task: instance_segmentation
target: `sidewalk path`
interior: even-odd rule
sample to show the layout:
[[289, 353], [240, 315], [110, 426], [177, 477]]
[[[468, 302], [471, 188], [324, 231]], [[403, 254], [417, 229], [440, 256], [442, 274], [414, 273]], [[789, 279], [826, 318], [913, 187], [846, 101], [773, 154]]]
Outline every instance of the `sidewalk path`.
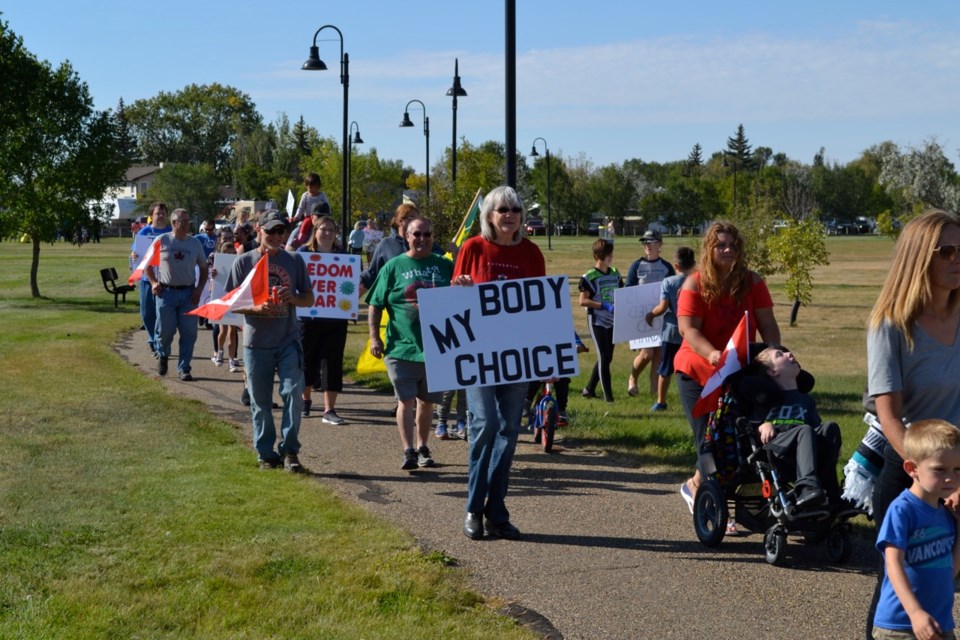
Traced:
[[[513, 521], [525, 535], [522, 541], [469, 540], [461, 533], [466, 495], [466, 442], [431, 440], [438, 468], [410, 473], [400, 470], [401, 452], [393, 414], [396, 405], [392, 396], [349, 384], [338, 401], [338, 413], [350, 424], [338, 427], [323, 424], [318, 413], [303, 420], [301, 461], [321, 483], [410, 532], [426, 550], [438, 550], [454, 558], [472, 575], [477, 591], [503, 600], [512, 612], [549, 638], [590, 639], [692, 638], [801, 640], [863, 637], [864, 618], [875, 580], [871, 574], [876, 555], [865, 541], [856, 540], [853, 557], [844, 567], [831, 567], [823, 545], [806, 545], [792, 538], [788, 542], [788, 567], [772, 567], [764, 561], [761, 534], [726, 539], [717, 550], [706, 549], [697, 541], [688, 510], [678, 494], [679, 477], [632, 466], [604, 452], [567, 443], [562, 454], [546, 455], [523, 434], [517, 447], [508, 502]], [[248, 443], [251, 429], [248, 409], [240, 404], [242, 378], [200, 356], [194, 360], [192, 384], [177, 380], [173, 354], [170, 374], [162, 380], [172, 394], [204, 402], [214, 415], [240, 426]], [[136, 331], [116, 346], [122, 357], [147, 375], [156, 376], [155, 362], [145, 346], [142, 333]], [[210, 333], [201, 329], [196, 354], [207, 354]]]

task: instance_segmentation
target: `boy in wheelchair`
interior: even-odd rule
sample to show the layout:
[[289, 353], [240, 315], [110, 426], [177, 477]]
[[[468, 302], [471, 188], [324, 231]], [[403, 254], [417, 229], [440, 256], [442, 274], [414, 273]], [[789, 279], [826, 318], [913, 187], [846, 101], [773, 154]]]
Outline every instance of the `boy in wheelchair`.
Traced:
[[753, 369], [763, 378], [771, 380], [779, 388], [779, 393], [759, 394], [767, 397], [767, 413], [758, 433], [761, 444], [777, 459], [795, 471], [794, 502], [797, 509], [807, 509], [821, 505], [827, 499], [832, 506], [840, 503], [840, 489], [836, 474], [836, 466], [841, 445], [841, 433], [837, 423], [822, 423], [813, 397], [800, 389], [801, 367], [789, 350], [778, 345], [765, 348], [756, 356]]

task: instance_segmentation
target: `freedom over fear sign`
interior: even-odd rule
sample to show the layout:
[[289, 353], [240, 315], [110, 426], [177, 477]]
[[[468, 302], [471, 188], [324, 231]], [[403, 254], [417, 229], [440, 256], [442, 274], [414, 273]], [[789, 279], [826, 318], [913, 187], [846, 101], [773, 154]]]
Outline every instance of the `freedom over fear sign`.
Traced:
[[549, 277], [489, 282], [472, 286], [456, 286], [419, 290], [418, 296], [428, 387], [433, 392], [578, 375], [579, 370], [567, 276]]
[[360, 256], [343, 254], [299, 252], [296, 254], [304, 260], [314, 295], [314, 304], [310, 307], [297, 307], [297, 316], [304, 318], [330, 318], [356, 320], [358, 316], [358, 306], [360, 266]]

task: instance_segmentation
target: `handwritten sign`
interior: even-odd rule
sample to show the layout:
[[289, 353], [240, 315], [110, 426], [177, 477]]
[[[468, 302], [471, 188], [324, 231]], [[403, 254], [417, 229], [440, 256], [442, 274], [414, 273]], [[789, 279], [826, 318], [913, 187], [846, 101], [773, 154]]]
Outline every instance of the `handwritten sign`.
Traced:
[[330, 318], [356, 320], [358, 316], [359, 298], [359, 278], [361, 270], [360, 256], [330, 253], [297, 252], [305, 262], [314, 295], [314, 305], [308, 308], [297, 307], [297, 317], [310, 318]]
[[614, 343], [630, 341], [630, 347], [635, 349], [660, 346], [662, 326], [662, 316], [655, 318], [652, 326], [647, 324], [645, 317], [659, 303], [661, 284], [659, 282], [617, 289], [614, 293], [614, 303], [615, 307], [613, 339]]
[[463, 287], [458, 286], [419, 290], [418, 297], [428, 388], [431, 392], [573, 376], [579, 372], [568, 284], [565, 276], [546, 277], [492, 282]]

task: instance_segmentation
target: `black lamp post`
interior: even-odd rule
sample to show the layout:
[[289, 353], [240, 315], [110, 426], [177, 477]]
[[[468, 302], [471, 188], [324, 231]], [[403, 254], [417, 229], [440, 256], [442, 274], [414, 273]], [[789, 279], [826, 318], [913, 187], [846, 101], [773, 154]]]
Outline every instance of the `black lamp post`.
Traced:
[[452, 162], [452, 182], [454, 198], [454, 206], [456, 211], [457, 203], [457, 193], [456, 189], [457, 177], [457, 120], [458, 98], [467, 96], [467, 92], [461, 87], [461, 80], [458, 70], [458, 59], [455, 59], [455, 72], [452, 86], [445, 94], [452, 97], [452, 152], [451, 156]]
[[537, 137], [533, 142], [531, 153], [531, 157], [539, 157], [536, 147], [537, 140], [542, 142], [545, 150], [545, 155], [547, 178], [547, 229], [548, 249], [552, 251], [552, 233], [553, 233], [550, 203], [551, 193], [550, 166], [550, 155], [546, 140], [541, 137]]
[[418, 103], [421, 107], [423, 111], [423, 128], [426, 141], [426, 202], [427, 206], [423, 209], [428, 210], [430, 199], [430, 175], [429, 152], [429, 119], [426, 113], [425, 105], [419, 100], [413, 99], [408, 102], [405, 108], [403, 119], [399, 126], [402, 127], [413, 127], [414, 123], [410, 120], [409, 113], [409, 106], [413, 103]]
[[[348, 149], [348, 161], [347, 165], [348, 171], [348, 191], [350, 195], [348, 202], [352, 205], [352, 149], [354, 144], [363, 144], [364, 140], [360, 137], [359, 126], [355, 120], [350, 125], [348, 138], [350, 142]], [[354, 127], [356, 124], [356, 131], [354, 134]]]
[[341, 187], [342, 191], [341, 217], [342, 247], [347, 248], [347, 216], [349, 209], [348, 167], [349, 157], [348, 109], [349, 65], [349, 55], [345, 53], [342, 33], [335, 25], [324, 25], [315, 32], [308, 59], [302, 66], [302, 70], [317, 71], [324, 71], [328, 68], [320, 58], [317, 45], [317, 36], [323, 30], [329, 28], [337, 32], [340, 42], [341, 83], [343, 87], [342, 147]]
[[[735, 157], [732, 162], [734, 177], [733, 206], [735, 216], [738, 211], [737, 184], [737, 178], [738, 162]], [[726, 169], [729, 165], [726, 158], [726, 157], [723, 158], [722, 166]]]

